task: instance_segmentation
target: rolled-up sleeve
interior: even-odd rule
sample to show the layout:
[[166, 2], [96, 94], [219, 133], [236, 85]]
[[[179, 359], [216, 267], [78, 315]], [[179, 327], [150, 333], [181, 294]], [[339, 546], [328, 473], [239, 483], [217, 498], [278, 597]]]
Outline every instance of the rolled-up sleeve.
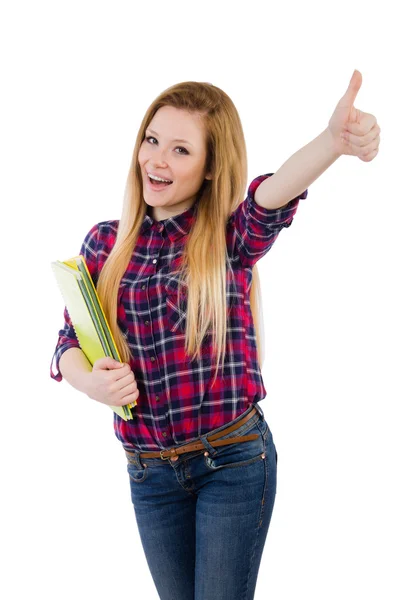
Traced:
[[[73, 347], [80, 348], [80, 345], [77, 339], [73, 325], [65, 305], [64, 310], [64, 323], [63, 328], [58, 331], [58, 340], [51, 360], [50, 369], [50, 376], [56, 381], [60, 382], [63, 378], [59, 368], [59, 362], [62, 355], [66, 350]], [[97, 277], [97, 252], [99, 227], [97, 223], [90, 230], [85, 237], [80, 250], [79, 255], [84, 256], [88, 268], [95, 285]], [[55, 373], [53, 370], [53, 365], [55, 361]]]
[[264, 208], [255, 202], [254, 197], [255, 191], [263, 181], [275, 173], [269, 173], [255, 178], [249, 185], [247, 196], [230, 216], [228, 226], [232, 236], [232, 256], [238, 256], [243, 266], [251, 267], [270, 250], [282, 229], [290, 226], [298, 207], [299, 201], [305, 199], [308, 194], [308, 189], [282, 207], [275, 209]]

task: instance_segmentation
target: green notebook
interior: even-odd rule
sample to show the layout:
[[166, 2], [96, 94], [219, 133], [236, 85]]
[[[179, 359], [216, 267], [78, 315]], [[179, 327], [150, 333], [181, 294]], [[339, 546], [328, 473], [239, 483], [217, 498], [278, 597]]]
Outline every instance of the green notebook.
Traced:
[[[81, 255], [62, 262], [58, 261], [51, 262], [52, 268], [72, 322], [80, 347], [92, 366], [100, 358], [108, 356], [122, 362], [115, 343], [95, 287], [83, 256]], [[132, 403], [121, 407], [109, 406], [113, 411], [125, 420], [133, 420], [131, 409], [138, 403], [135, 399]]]

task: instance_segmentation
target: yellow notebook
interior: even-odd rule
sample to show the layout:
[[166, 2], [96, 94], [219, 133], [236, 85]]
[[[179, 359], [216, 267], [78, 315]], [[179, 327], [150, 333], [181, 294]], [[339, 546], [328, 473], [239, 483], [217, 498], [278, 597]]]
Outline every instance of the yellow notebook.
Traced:
[[[100, 358], [108, 356], [122, 362], [115, 343], [95, 287], [83, 256], [79, 255], [62, 262], [58, 261], [51, 262], [52, 268], [69, 314], [80, 346], [92, 366]], [[121, 407], [109, 406], [112, 410], [126, 421], [134, 419], [131, 410], [137, 403], [136, 399], [133, 403]]]

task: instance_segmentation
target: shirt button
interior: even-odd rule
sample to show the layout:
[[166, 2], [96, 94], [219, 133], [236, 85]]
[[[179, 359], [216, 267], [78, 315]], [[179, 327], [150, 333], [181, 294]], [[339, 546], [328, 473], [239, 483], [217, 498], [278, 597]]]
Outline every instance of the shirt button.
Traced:
[[164, 432], [162, 433], [163, 437], [166, 437], [168, 435], [166, 434], [168, 433]]
[[142, 285], [141, 289], [143, 289], [143, 291], [146, 287], [146, 285]]
[[149, 325], [150, 322], [147, 320], [146, 322], [145, 320], [145, 325]]
[[156, 401], [160, 401], [158, 400], [160, 399], [158, 395], [156, 395], [155, 398]]
[[152, 356], [150, 359], [153, 363], [155, 361], [155, 357]]
[[153, 261], [152, 261], [154, 264], [157, 263], [157, 259], [153, 259]]

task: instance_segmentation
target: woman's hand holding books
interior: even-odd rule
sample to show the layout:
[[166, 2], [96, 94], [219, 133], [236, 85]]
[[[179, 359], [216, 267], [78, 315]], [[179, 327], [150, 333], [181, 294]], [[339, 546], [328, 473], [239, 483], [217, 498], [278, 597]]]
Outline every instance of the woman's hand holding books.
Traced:
[[131, 403], [138, 398], [139, 392], [134, 374], [128, 364], [124, 364], [117, 361], [110, 357], [104, 357], [95, 361], [91, 372], [88, 376], [87, 394], [90, 398], [102, 403], [112, 406], [123, 406]]

